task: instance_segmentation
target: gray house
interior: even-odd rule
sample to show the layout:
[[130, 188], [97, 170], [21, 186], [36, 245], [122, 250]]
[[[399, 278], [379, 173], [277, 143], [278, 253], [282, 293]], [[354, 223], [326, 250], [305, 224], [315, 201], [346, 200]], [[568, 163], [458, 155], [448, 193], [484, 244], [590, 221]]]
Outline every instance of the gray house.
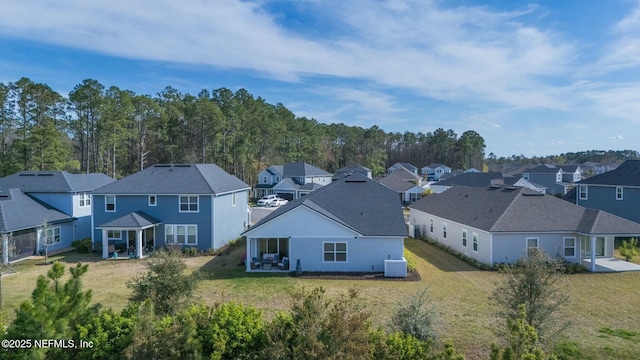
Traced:
[[418, 201], [422, 196], [424, 189], [417, 185], [412, 180], [402, 176], [402, 172], [412, 175], [413, 174], [403, 169], [401, 169], [376, 180], [381, 184], [396, 192], [399, 196], [403, 205], [406, 205]]
[[295, 162], [282, 165], [273, 165], [262, 171], [258, 175], [258, 183], [254, 188], [254, 196], [258, 198], [265, 195], [276, 194], [281, 197], [290, 200], [296, 199], [331, 183], [333, 175], [315, 166], [302, 162]]
[[[392, 276], [406, 276], [406, 261], [403, 257], [404, 241], [407, 232], [400, 202], [395, 192], [359, 174], [354, 174], [331, 184], [279, 208], [245, 232], [247, 247], [247, 271], [294, 270], [299, 261], [302, 271], [339, 272], [380, 272], [394, 268], [402, 272]], [[281, 265], [274, 268], [276, 262]]]
[[368, 168], [361, 165], [348, 165], [341, 168], [337, 169], [333, 178], [334, 180], [338, 180], [350, 175], [355, 174], [360, 174], [371, 179], [372, 177], [372, 170]]
[[248, 197], [250, 186], [213, 164], [198, 164], [164, 165], [158, 164], [93, 191], [93, 219], [94, 229], [92, 238], [95, 246], [102, 249], [103, 258], [107, 258], [119, 245], [129, 250], [130, 256], [138, 258], [143, 256], [144, 252], [166, 245], [182, 247], [194, 247], [200, 250], [218, 249], [239, 236], [249, 224]]
[[580, 181], [582, 172], [579, 166], [573, 165], [569, 165], [557, 166], [548, 164], [544, 164], [524, 171], [521, 175], [522, 178], [532, 183], [540, 185], [546, 188], [547, 194], [559, 196], [563, 196], [572, 188], [575, 183]]
[[[74, 227], [75, 218], [44, 204], [25, 194], [19, 189], [0, 190], [0, 248], [2, 252], [2, 263], [7, 263], [37, 254], [43, 248], [44, 244], [48, 244], [48, 251], [56, 251], [69, 247], [74, 237], [75, 225]], [[42, 228], [46, 224], [45, 231]]]
[[409, 163], [395, 163], [395, 164], [391, 166], [387, 169], [387, 173], [389, 174], [395, 172], [395, 171], [403, 169], [412, 173], [416, 175], [418, 175], [418, 168], [415, 166]]
[[575, 196], [571, 201], [582, 206], [602, 210], [621, 217], [640, 223], [640, 160], [627, 160], [614, 170], [580, 181], [575, 192]]
[[583, 264], [592, 271], [605, 271], [607, 261], [613, 258], [614, 237], [640, 236], [640, 224], [599, 210], [588, 209], [549, 195], [539, 193], [526, 188], [494, 186], [483, 188], [455, 186], [447, 191], [429, 196], [410, 206], [410, 226], [422, 235], [429, 237], [485, 264], [515, 261], [528, 253], [531, 248], [541, 249], [550, 256], [559, 256], [571, 262]]

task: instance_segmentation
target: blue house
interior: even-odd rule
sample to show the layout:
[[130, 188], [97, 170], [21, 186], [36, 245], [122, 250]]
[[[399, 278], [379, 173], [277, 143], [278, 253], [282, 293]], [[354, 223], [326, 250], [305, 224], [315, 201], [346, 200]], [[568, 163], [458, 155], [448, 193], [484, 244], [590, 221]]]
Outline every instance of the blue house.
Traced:
[[44, 204], [25, 194], [20, 189], [14, 188], [0, 191], [0, 248], [2, 255], [1, 260], [4, 264], [37, 254], [45, 244], [49, 245], [47, 251], [53, 252], [69, 247], [74, 237], [74, 227], [75, 218]]
[[91, 237], [91, 200], [90, 191], [114, 181], [111, 177], [100, 173], [84, 174], [72, 174], [65, 171], [24, 171], [15, 174], [0, 178], [0, 190], [18, 189], [32, 198], [75, 219], [73, 230], [69, 237], [64, 237], [63, 242], [69, 246], [73, 240], [80, 240]]
[[547, 188], [547, 194], [557, 196], [564, 196], [574, 185], [574, 183], [579, 182], [581, 178], [582, 171], [580, 167], [575, 165], [569, 165], [557, 166], [549, 164], [544, 164], [524, 171], [521, 175], [522, 178], [528, 181], [542, 186]]
[[216, 249], [226, 245], [229, 241], [237, 238], [247, 227], [249, 223], [248, 199], [250, 186], [213, 164], [194, 164], [166, 165], [158, 164], [93, 191], [93, 219], [94, 229], [92, 238], [95, 246], [101, 247], [104, 259], [119, 249], [129, 249], [130, 256], [141, 258], [145, 252], [166, 245], [184, 247], [194, 247], [200, 250]]
[[584, 207], [602, 210], [629, 220], [640, 223], [640, 160], [627, 160], [616, 169], [581, 181], [578, 184], [575, 196], [571, 201]]
[[296, 162], [292, 163], [286, 163], [283, 165], [273, 165], [262, 171], [258, 175], [258, 184], [254, 187], [255, 197], [259, 198], [265, 195], [276, 194], [281, 197], [290, 201], [307, 195], [316, 190], [331, 183], [333, 174], [327, 172], [312, 165], [302, 162]]

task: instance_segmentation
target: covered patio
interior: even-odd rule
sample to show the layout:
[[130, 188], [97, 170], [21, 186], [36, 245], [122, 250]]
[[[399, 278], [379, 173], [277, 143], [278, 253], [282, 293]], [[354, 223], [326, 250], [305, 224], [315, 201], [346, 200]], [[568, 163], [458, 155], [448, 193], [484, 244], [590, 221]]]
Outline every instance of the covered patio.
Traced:
[[162, 222], [143, 212], [133, 212], [98, 226], [96, 227], [102, 230], [102, 257], [105, 259], [116, 253], [115, 244], [120, 244], [124, 243], [125, 250], [129, 258], [142, 258], [148, 252], [155, 250], [156, 227]]
[[636, 271], [640, 271], [640, 265], [623, 260], [611, 257], [612, 258], [595, 258], [595, 267], [592, 266], [592, 259], [583, 259], [582, 264], [589, 269], [596, 269], [590, 271], [595, 272], [617, 272]]
[[248, 270], [255, 271], [263, 271], [267, 272], [276, 271], [289, 271], [290, 267], [289, 252], [289, 238], [247, 238], [247, 264]]

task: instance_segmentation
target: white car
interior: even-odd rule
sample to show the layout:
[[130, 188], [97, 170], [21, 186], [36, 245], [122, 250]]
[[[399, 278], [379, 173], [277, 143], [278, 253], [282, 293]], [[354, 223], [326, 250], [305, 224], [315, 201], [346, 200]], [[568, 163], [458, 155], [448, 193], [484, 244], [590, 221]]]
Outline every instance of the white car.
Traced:
[[269, 206], [274, 200], [278, 198], [277, 195], [273, 194], [271, 195], [266, 195], [261, 198], [257, 201], [257, 205], [260, 206]]
[[281, 198], [276, 198], [271, 202], [269, 206], [275, 207], [287, 204], [288, 202], [288, 200]]

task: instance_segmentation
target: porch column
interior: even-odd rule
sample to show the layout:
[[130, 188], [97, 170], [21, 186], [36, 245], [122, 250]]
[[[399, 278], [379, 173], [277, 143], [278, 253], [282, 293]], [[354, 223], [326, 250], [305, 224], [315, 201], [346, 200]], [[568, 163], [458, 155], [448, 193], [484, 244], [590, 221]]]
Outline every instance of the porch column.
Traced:
[[4, 264], [8, 264], [9, 262], [9, 258], [8, 260], [9, 254], [8, 234], [2, 234], [2, 244], [3, 254], [2, 263]]
[[246, 250], [245, 255], [246, 253], [245, 266], [245, 271], [249, 272], [251, 268], [250, 267], [252, 262], [251, 249], [250, 245], [251, 239], [248, 237], [246, 237]]
[[106, 229], [102, 229], [102, 255], [103, 259], [105, 259], [109, 257], [108, 252], [108, 236], [107, 231]]
[[591, 246], [591, 272], [595, 272], [596, 270], [596, 254], [595, 256], [596, 250], [596, 238], [595, 236], [591, 236], [590, 238]]
[[137, 230], [136, 233], [136, 258], [142, 258], [142, 236], [143, 230]]

